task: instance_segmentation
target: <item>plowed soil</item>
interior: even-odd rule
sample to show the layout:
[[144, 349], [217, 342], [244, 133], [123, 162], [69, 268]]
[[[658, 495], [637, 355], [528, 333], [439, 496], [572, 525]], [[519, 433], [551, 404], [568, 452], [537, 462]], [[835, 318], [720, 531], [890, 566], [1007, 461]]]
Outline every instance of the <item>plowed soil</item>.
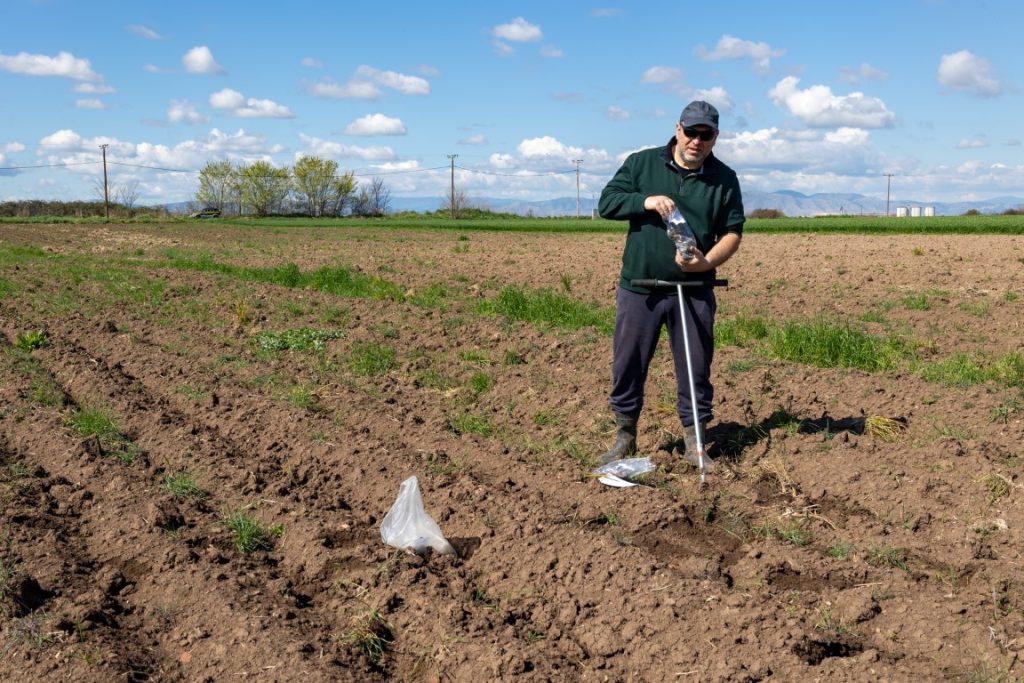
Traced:
[[[509, 286], [550, 291], [605, 307], [613, 306], [623, 236], [341, 228], [305, 229], [175, 224], [167, 225], [0, 225], [0, 679], [15, 681], [830, 681], [1019, 680], [1024, 674], [1022, 531], [1024, 527], [1024, 397], [1014, 381], [929, 382], [920, 368], [952, 358], [998, 359], [1024, 352], [1024, 245], [1016, 237], [749, 236], [721, 273], [732, 285], [719, 291], [719, 319], [842, 320], [874, 334], [913, 339], [916, 357], [887, 372], [814, 367], [766, 355], [756, 343], [719, 347], [715, 358], [716, 418], [706, 435], [719, 466], [705, 484], [682, 462], [670, 359], [660, 350], [648, 386], [638, 445], [660, 465], [646, 486], [612, 490], [585, 474], [613, 437], [608, 407], [611, 336], [595, 327], [572, 330], [489, 315], [480, 306]], [[339, 264], [399, 286], [398, 298], [351, 297], [246, 280], [233, 272], [179, 268], [171, 258], [202, 255], [219, 264], [260, 268], [296, 263], [302, 272]], [[397, 551], [381, 542], [379, 526], [405, 478], [417, 474], [427, 510], [460, 553], [456, 556]], [[266, 351], [259, 335], [306, 328], [331, 333], [320, 350]], [[243, 514], [266, 530], [263, 544], [243, 553], [226, 521]], [[75, 419], [90, 411], [108, 416], [117, 431], [90, 437]], [[172, 493], [168, 478], [196, 485]]]

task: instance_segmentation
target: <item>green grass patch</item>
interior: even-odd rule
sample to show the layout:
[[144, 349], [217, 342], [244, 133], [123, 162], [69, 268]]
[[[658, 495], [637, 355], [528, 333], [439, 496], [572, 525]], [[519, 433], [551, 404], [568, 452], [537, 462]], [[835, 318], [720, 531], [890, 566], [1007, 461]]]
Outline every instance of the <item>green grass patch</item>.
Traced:
[[47, 335], [44, 331], [36, 330], [18, 334], [14, 346], [23, 351], [30, 351], [45, 347], [50, 343]]
[[325, 347], [328, 340], [336, 339], [343, 336], [341, 332], [320, 330], [308, 328], [300, 328], [276, 333], [268, 332], [257, 334], [254, 338], [255, 343], [261, 350], [273, 353], [288, 351], [322, 351]]
[[66, 424], [75, 432], [81, 436], [87, 437], [94, 436], [98, 439], [105, 455], [116, 458], [125, 464], [132, 464], [141, 453], [141, 449], [121, 432], [112, 418], [103, 410], [96, 408], [81, 408], [66, 418]]
[[572, 330], [577, 330], [589, 327], [595, 328], [602, 333], [609, 334], [613, 331], [615, 314], [614, 308], [584, 303], [548, 288], [536, 289], [511, 285], [503, 288], [498, 295], [479, 304], [478, 311], [483, 314], [503, 316], [508, 319]]
[[893, 335], [882, 337], [871, 335], [847, 323], [821, 319], [808, 322], [790, 321], [770, 330], [767, 339], [767, 347], [772, 354], [783, 359], [823, 368], [855, 368], [871, 372], [896, 370], [902, 361], [913, 357], [913, 351], [905, 341]]
[[203, 498], [207, 495], [197, 484], [193, 475], [187, 471], [181, 471], [181, 472], [165, 475], [164, 482], [164, 486], [175, 498], [184, 499], [194, 498], [196, 499]]
[[261, 525], [257, 520], [241, 511], [228, 514], [223, 521], [224, 526], [232, 533], [234, 546], [240, 552], [247, 554], [259, 550], [271, 550], [276, 539], [283, 535], [283, 529], [279, 524], [268, 527]]
[[766, 338], [769, 332], [769, 325], [766, 319], [760, 316], [737, 315], [730, 318], [718, 319], [715, 324], [714, 339], [716, 348], [735, 346], [744, 347]]
[[451, 431], [457, 435], [468, 434], [477, 434], [484, 437], [489, 437], [493, 435], [495, 431], [494, 426], [486, 416], [468, 412], [462, 412], [448, 416], [448, 426]]
[[374, 342], [358, 342], [353, 347], [347, 359], [347, 365], [355, 374], [363, 376], [376, 376], [384, 374], [398, 367], [397, 353], [394, 348]]
[[964, 387], [989, 382], [993, 382], [1006, 387], [1024, 387], [1024, 354], [1017, 352], [1011, 352], [993, 359], [987, 359], [981, 356], [963, 353], [956, 353], [945, 359], [925, 365], [920, 371], [921, 376], [926, 380], [940, 383], [950, 387]]

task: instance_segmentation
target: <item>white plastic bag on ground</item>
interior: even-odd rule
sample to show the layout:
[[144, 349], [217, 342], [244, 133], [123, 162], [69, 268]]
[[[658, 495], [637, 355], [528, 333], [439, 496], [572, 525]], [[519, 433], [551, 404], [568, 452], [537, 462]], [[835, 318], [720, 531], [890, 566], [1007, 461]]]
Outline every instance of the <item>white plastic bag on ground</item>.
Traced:
[[397, 498], [381, 523], [381, 537], [385, 544], [401, 549], [410, 548], [420, 553], [429, 547], [442, 554], [457, 554], [454, 549], [444, 536], [437, 524], [425, 511], [416, 476], [412, 476], [401, 483]]
[[640, 458], [629, 458], [612, 461], [593, 470], [591, 474], [599, 477], [598, 482], [610, 486], [624, 488], [638, 485], [629, 480], [635, 477], [652, 471], [656, 468], [649, 456]]

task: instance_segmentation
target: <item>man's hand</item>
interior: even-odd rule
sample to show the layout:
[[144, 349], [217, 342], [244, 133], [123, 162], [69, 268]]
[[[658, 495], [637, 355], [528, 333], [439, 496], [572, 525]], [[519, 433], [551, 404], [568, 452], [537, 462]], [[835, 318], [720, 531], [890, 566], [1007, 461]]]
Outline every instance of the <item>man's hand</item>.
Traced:
[[665, 220], [676, 207], [674, 202], [670, 197], [661, 195], [651, 196], [646, 198], [643, 205], [646, 210], [655, 211]]
[[693, 246], [690, 252], [691, 255], [689, 259], [685, 259], [677, 249], [675, 261], [682, 271], [689, 273], [695, 273], [706, 272], [713, 269], [713, 265], [709, 262], [701, 250]]

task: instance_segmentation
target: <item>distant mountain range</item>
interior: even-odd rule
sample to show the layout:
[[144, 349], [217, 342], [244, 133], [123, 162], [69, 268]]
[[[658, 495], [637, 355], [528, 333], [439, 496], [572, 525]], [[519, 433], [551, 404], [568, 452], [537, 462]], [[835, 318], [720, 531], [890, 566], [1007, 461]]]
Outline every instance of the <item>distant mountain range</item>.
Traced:
[[[774, 192], [744, 191], [744, 207], [748, 213], [756, 209], [778, 209], [788, 216], [845, 215], [886, 214], [886, 200], [853, 193], [819, 193], [808, 195], [787, 189]], [[469, 196], [469, 205], [498, 212], [541, 217], [558, 216], [575, 216], [577, 208], [575, 196], [539, 201], [530, 201], [496, 198], [478, 198]], [[889, 213], [896, 216], [898, 207], [933, 208], [935, 215], [961, 215], [972, 209], [985, 214], [1000, 213], [1006, 210], [1024, 207], [1024, 197], [1006, 196], [969, 202], [925, 202], [895, 197], [889, 201]], [[399, 197], [391, 196], [391, 211], [407, 211], [428, 212], [437, 210], [445, 204], [445, 199], [438, 197]], [[593, 199], [581, 197], [579, 207], [580, 215], [589, 217], [596, 206]]]

